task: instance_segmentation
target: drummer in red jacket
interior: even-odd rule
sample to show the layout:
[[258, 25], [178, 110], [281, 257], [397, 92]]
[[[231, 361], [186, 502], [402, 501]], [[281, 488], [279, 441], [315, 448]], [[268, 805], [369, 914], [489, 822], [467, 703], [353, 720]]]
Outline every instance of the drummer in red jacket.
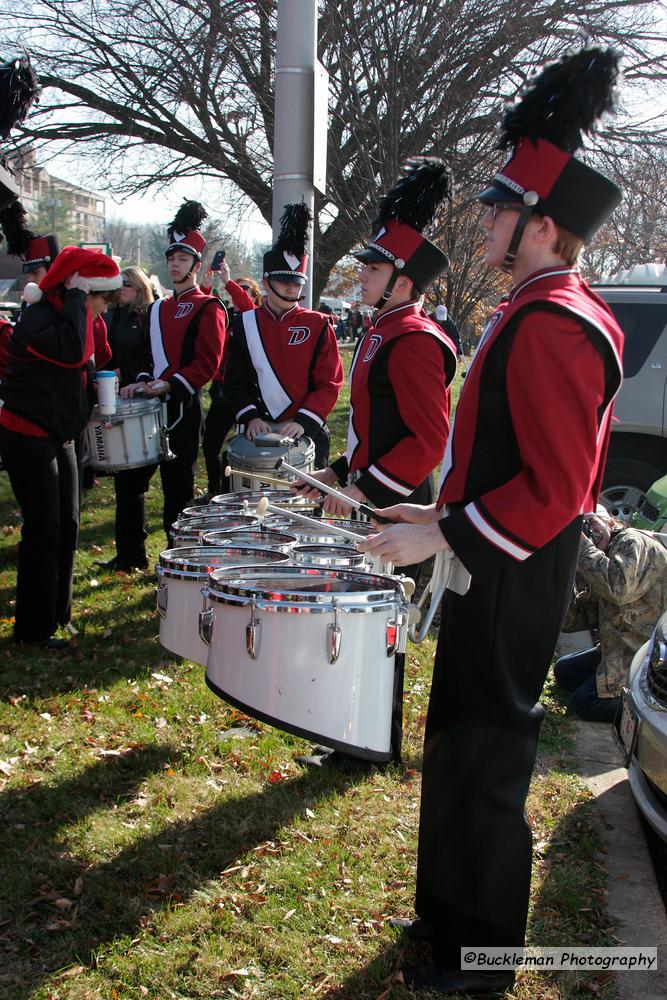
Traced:
[[501, 142], [511, 155], [479, 197], [486, 209], [481, 221], [486, 233], [486, 265], [511, 273], [513, 288], [488, 322], [465, 381], [443, 465], [442, 488], [436, 506], [400, 505], [382, 511], [390, 519], [409, 523], [386, 526], [359, 547], [394, 561], [454, 553], [473, 579], [467, 592], [445, 592], [425, 735], [415, 921], [399, 920], [412, 938], [431, 942], [433, 960], [403, 972], [408, 987], [439, 995], [500, 992], [512, 986], [515, 971], [462, 967], [462, 952], [496, 947], [520, 951], [524, 944], [531, 876], [531, 829], [524, 811], [545, 707], [539, 702], [574, 579], [583, 513], [595, 508], [604, 470], [614, 397], [621, 383], [622, 334], [609, 307], [583, 282], [575, 262], [582, 246], [609, 217], [621, 198], [619, 187], [573, 155], [598, 114], [611, 107], [618, 60], [613, 52], [592, 48], [546, 67], [519, 103], [505, 112]]
[[160, 463], [160, 473], [164, 497], [163, 522], [168, 544], [171, 526], [183, 509], [191, 503], [194, 496], [194, 471], [198, 454], [202, 411], [200, 392], [220, 368], [227, 337], [226, 312], [218, 297], [203, 294], [195, 282], [206, 241], [199, 228], [208, 214], [198, 202], [185, 201], [168, 229], [169, 243], [165, 253], [174, 291], [170, 298], [156, 300], [150, 308], [147, 321], [149, 335], [148, 352], [144, 369], [137, 374], [137, 382], [121, 389], [122, 397], [131, 397], [141, 385], [146, 397], [168, 396], [167, 417], [170, 426], [169, 443], [175, 458]]
[[298, 438], [305, 434], [314, 441], [317, 465], [328, 460], [329, 438], [326, 420], [337, 400], [343, 381], [343, 369], [333, 326], [330, 316], [299, 306], [303, 296], [299, 294], [306, 280], [306, 237], [311, 219], [309, 209], [303, 204], [292, 204], [285, 207], [279, 238], [263, 258], [265, 302], [259, 307], [236, 316], [229, 348], [224, 385], [225, 395], [236, 416], [237, 422], [245, 426], [248, 438], [252, 440], [271, 429], [270, 423], [282, 423], [284, 435]]

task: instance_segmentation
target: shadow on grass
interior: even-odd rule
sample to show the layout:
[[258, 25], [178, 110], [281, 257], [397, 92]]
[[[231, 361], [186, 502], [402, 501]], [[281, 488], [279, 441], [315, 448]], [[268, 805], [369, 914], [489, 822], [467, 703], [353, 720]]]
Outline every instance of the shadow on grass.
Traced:
[[[0, 817], [6, 841], [0, 859], [0, 879], [10, 890], [2, 919], [0, 947], [11, 961], [3, 965], [12, 972], [0, 978], [0, 995], [22, 1000], [32, 997], [45, 977], [73, 962], [94, 962], [96, 950], [122, 936], [137, 934], [153, 913], [170, 905], [170, 899], [186, 900], [204, 883], [219, 876], [238, 857], [271, 839], [296, 816], [330, 795], [340, 794], [364, 777], [350, 773], [307, 774], [242, 797], [231, 797], [197, 814], [195, 818], [166, 824], [160, 832], [134, 841], [111, 860], [86, 866], [67, 845], [67, 829], [100, 808], [112, 808], [117, 799], [130, 797], [144, 778], [161, 768], [178, 753], [170, 746], [141, 749], [123, 759], [96, 764], [75, 778], [51, 785], [12, 790], [0, 796]], [[53, 896], [45, 895], [45, 889], [72, 900], [73, 885], [80, 876], [83, 882], [74, 926], [48, 930], [55, 920], [66, 915], [56, 909]], [[169, 872], [169, 890], [160, 898], [153, 887], [163, 872]]]

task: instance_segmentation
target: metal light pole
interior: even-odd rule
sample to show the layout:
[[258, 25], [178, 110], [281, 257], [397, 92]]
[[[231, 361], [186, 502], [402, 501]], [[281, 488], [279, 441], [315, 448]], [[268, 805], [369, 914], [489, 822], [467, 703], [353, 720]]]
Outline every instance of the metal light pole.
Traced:
[[[316, 134], [321, 149], [322, 135], [321, 122], [315, 126], [316, 113], [321, 120], [322, 84], [326, 85], [326, 73], [316, 60], [317, 30], [317, 0], [278, 0], [277, 23], [272, 227], [275, 240], [279, 230], [279, 220], [287, 203], [304, 201], [314, 212], [314, 188], [323, 189], [323, 177], [315, 178], [314, 173], [319, 173], [315, 156]], [[312, 303], [312, 234], [309, 246], [308, 282], [306, 286], [304, 305], [310, 307]], [[326, 117], [324, 121], [324, 141], [326, 144]], [[316, 81], [319, 93], [316, 100]], [[324, 112], [326, 116], [326, 100], [324, 100]]]

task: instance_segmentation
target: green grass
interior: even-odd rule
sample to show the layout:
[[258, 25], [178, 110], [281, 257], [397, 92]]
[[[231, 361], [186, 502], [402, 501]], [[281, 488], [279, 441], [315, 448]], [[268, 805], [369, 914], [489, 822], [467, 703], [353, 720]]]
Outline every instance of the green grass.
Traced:
[[[15, 506], [4, 475], [0, 480], [0, 648], [2, 655], [0, 696], [0, 997], [16, 1000], [254, 997], [270, 1000], [408, 998], [391, 977], [413, 953], [385, 921], [388, 915], [412, 913], [421, 745], [434, 648], [432, 639], [409, 650], [405, 705], [405, 765], [380, 774], [307, 773], [292, 759], [306, 744], [245, 717], [210, 695], [199, 667], [171, 657], [158, 643], [152, 574], [109, 575], [93, 567], [93, 559], [112, 556], [113, 492], [106, 479], [85, 498], [75, 588], [76, 649], [70, 656], [55, 657], [13, 648], [10, 641], [15, 565]], [[614, 944], [603, 906], [604, 883], [591, 800], [574, 773], [571, 726], [560, 703], [547, 691], [548, 712], [529, 807], [536, 845], [530, 940], [538, 944]], [[613, 986], [603, 977], [521, 975], [512, 995], [520, 1000], [613, 996]], [[149, 546], [153, 561], [162, 545], [157, 484], [148, 494]], [[335, 453], [342, 444], [347, 419], [345, 397], [332, 420]], [[240, 725], [252, 731], [246, 739], [224, 739], [225, 732]]]

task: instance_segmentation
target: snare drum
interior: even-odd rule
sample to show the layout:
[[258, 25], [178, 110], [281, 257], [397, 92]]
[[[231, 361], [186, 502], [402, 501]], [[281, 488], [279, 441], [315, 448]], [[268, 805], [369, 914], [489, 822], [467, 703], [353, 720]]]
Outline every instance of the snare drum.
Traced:
[[391, 725], [395, 654], [405, 649], [408, 604], [401, 584], [397, 579], [350, 571], [289, 566], [213, 571], [204, 592], [206, 606], [199, 619], [202, 638], [209, 643], [206, 682], [213, 692], [246, 713], [283, 730], [370, 760], [385, 761], [391, 758]]
[[[313, 472], [315, 463], [315, 447], [310, 438], [304, 436], [295, 441], [285, 438], [279, 433], [268, 433], [257, 437], [254, 441], [250, 441], [244, 434], [235, 435], [228, 444], [228, 461], [233, 470], [231, 477], [231, 487], [233, 491], [261, 490], [263, 486], [269, 486], [263, 479], [261, 475], [281, 478], [275, 467], [279, 459], [284, 459], [289, 464], [306, 472]], [[285, 489], [289, 489], [290, 483], [286, 478]]]
[[206, 584], [210, 572], [221, 567], [242, 566], [285, 562], [288, 557], [283, 553], [263, 548], [231, 545], [204, 549], [200, 547], [171, 549], [161, 552], [156, 570], [158, 576], [157, 607], [160, 617], [160, 642], [168, 651], [205, 666], [208, 648], [199, 636], [199, 613], [203, 607], [202, 587]]
[[202, 544], [201, 538], [205, 533], [219, 529], [249, 528], [258, 525], [258, 519], [250, 515], [236, 514], [228, 514], [215, 517], [197, 518], [192, 517], [180, 518], [173, 524], [170, 532], [172, 548]]
[[297, 542], [297, 537], [293, 534], [276, 530], [257, 527], [253, 528], [220, 529], [207, 532], [201, 537], [201, 541], [204, 546], [217, 546], [229, 544], [257, 545], [285, 552], [289, 551]]
[[160, 463], [169, 453], [169, 449], [162, 402], [158, 398], [148, 399], [118, 399], [116, 414], [100, 415], [98, 404], [94, 406], [90, 420], [84, 432], [84, 463], [99, 471], [115, 472]]

